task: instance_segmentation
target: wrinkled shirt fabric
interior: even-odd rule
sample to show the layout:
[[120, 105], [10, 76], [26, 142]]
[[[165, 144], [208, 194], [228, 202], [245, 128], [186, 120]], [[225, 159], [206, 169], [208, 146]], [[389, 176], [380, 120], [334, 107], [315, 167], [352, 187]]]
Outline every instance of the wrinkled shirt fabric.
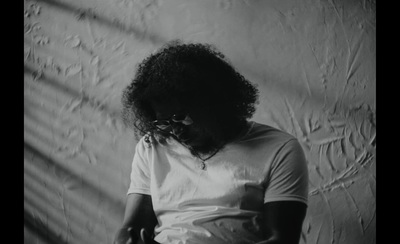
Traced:
[[261, 215], [261, 210], [264, 203], [276, 201], [299, 201], [307, 204], [308, 198], [308, 172], [306, 159], [300, 143], [292, 135], [267, 125], [254, 122], [250, 122], [250, 128], [244, 136], [237, 140], [228, 144], [214, 156], [205, 162], [206, 166], [205, 170], [201, 169], [201, 160], [191, 155], [188, 149], [173, 139], [169, 139], [162, 144], [153, 139], [150, 144], [142, 137], [136, 146], [136, 151], [132, 162], [131, 181], [127, 194], [137, 193], [151, 195], [153, 207], [158, 220], [158, 224], [155, 229], [155, 240], [161, 243], [175, 244], [218, 243], [255, 243], [262, 240]]

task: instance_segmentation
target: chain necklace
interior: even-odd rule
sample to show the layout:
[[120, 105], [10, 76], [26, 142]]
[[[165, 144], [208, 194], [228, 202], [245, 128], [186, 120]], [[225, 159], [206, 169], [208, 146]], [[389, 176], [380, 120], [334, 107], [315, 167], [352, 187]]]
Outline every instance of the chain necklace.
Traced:
[[[193, 150], [192, 149], [194, 156], [201, 160], [200, 169], [205, 171], [206, 169], [207, 171], [205, 161], [209, 160], [211, 158], [217, 154], [223, 147], [224, 143], [223, 142], [221, 147], [220, 145], [211, 155], [206, 158], [205, 159], [201, 158], [200, 154]], [[247, 124], [241, 131], [239, 134], [236, 139], [237, 140], [247, 134], [252, 127], [253, 123], [252, 125]]]
[[217, 154], [221, 149], [223, 147], [220, 147], [216, 149], [211, 155], [204, 159], [200, 157], [200, 155], [196, 152], [194, 152], [195, 156], [199, 159], [201, 160], [200, 169], [205, 171], [206, 170], [206, 166], [205, 161], [209, 160], [211, 158]]

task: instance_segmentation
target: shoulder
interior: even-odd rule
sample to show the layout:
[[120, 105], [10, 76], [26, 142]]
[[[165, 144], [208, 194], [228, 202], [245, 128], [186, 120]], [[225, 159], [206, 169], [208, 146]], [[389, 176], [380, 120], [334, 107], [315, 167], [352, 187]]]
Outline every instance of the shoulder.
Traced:
[[245, 139], [246, 140], [254, 140], [263, 143], [271, 144], [279, 146], [279, 145], [283, 146], [288, 143], [292, 141], [297, 142], [297, 138], [287, 132], [284, 131], [265, 124], [262, 124], [257, 122], [251, 121], [251, 128]]
[[275, 128], [271, 126], [251, 121], [250, 122], [251, 127], [246, 135], [241, 139], [237, 145], [239, 146], [240, 150], [244, 150], [248, 153], [256, 156], [269, 157], [272, 161], [273, 155], [278, 155], [283, 152], [292, 150], [292, 148], [302, 148], [296, 137], [282, 130]]

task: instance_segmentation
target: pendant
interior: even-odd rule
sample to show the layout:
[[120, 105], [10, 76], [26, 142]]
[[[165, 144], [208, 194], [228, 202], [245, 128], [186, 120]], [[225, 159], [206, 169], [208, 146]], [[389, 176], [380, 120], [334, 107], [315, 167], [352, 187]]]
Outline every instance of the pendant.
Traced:
[[206, 165], [204, 161], [202, 161], [200, 166], [201, 168], [201, 170], [206, 170]]

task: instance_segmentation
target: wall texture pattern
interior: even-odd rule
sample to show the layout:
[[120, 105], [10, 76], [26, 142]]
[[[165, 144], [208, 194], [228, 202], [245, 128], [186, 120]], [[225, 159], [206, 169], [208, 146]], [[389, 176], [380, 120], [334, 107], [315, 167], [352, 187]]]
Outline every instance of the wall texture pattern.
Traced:
[[253, 120], [279, 128], [296, 136], [302, 144], [307, 157], [310, 177], [309, 206], [300, 243], [321, 244], [368, 244], [376, 242], [376, 67], [376, 8], [374, 0], [168, 0], [24, 0], [24, 243], [72, 243], [93, 244], [110, 243], [117, 228], [122, 220], [131, 164], [136, 140], [132, 132], [124, 127], [120, 118], [120, 105], [121, 91], [132, 79], [137, 63], [165, 42], [177, 38], [187, 41], [211, 43], [221, 50], [235, 67], [260, 88], [260, 102]]

